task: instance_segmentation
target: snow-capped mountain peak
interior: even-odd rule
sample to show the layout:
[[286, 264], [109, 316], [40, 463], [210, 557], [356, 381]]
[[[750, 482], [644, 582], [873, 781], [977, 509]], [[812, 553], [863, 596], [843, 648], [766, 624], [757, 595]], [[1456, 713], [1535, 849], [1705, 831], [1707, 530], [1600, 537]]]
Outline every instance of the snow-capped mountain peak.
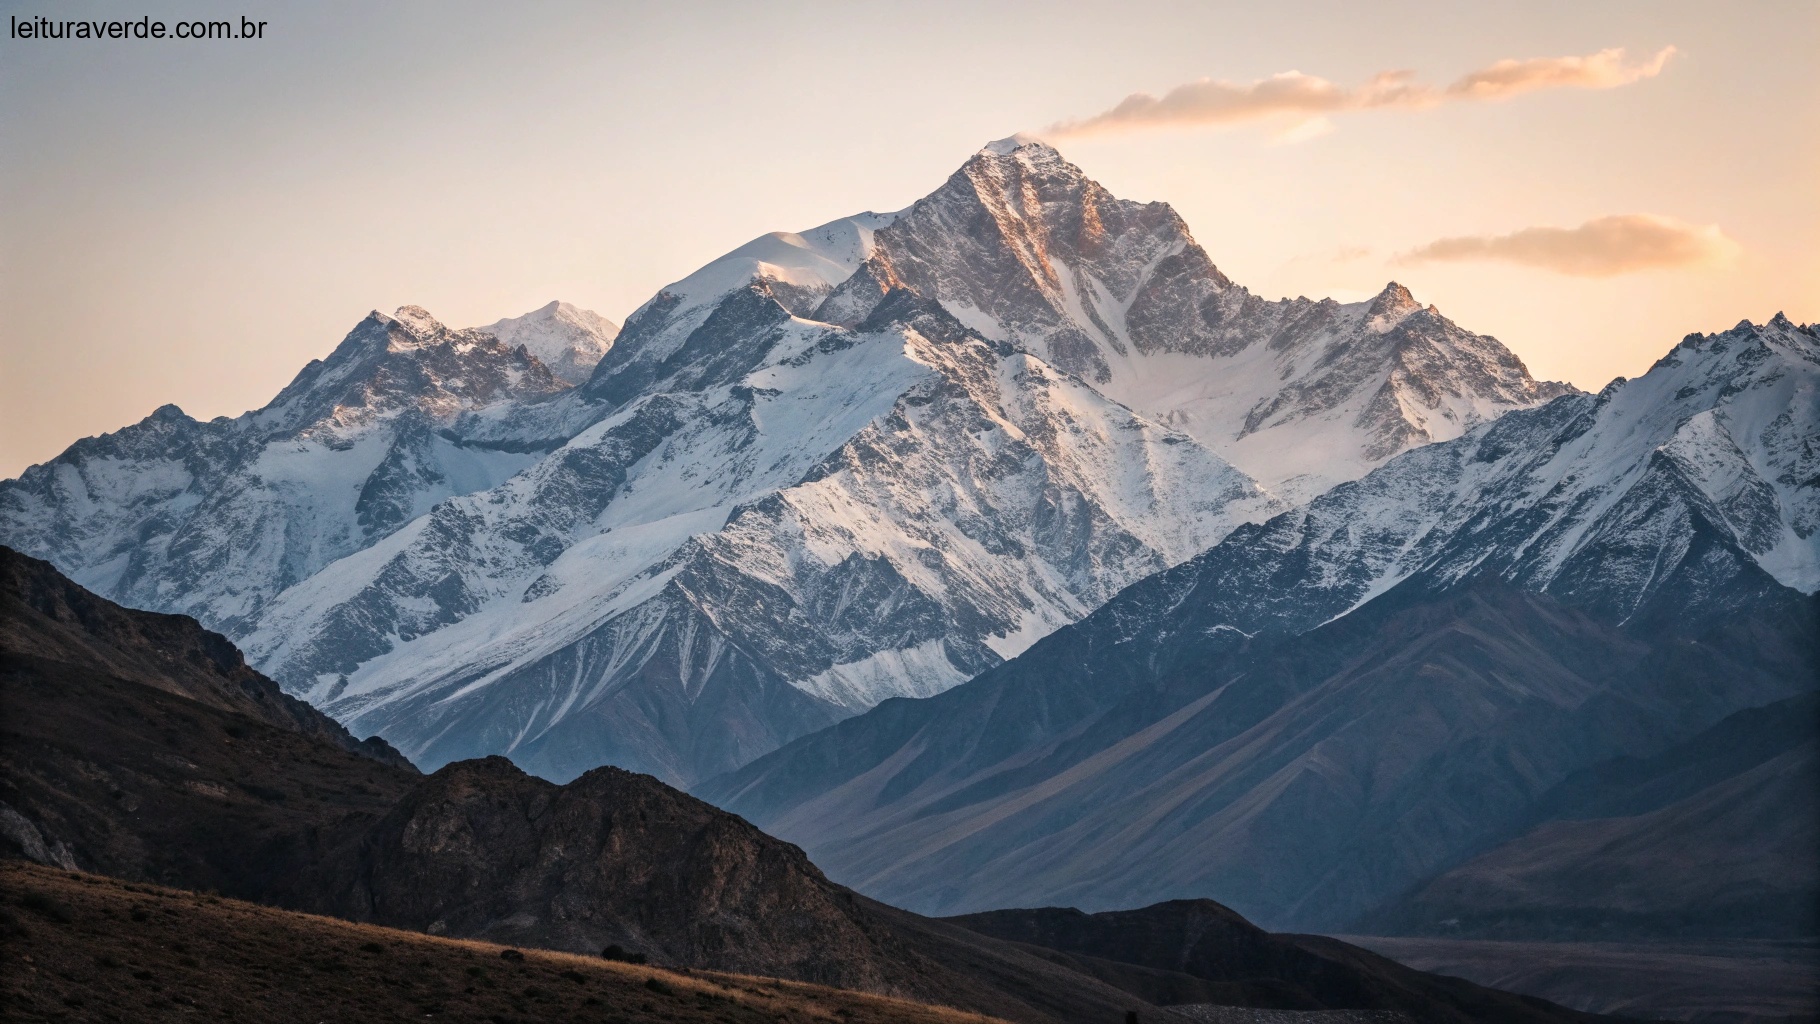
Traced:
[[[1235, 525], [1281, 507], [1201, 444], [1138, 416], [1033, 357], [978, 338], [940, 308], [905, 292], [853, 330], [789, 317], [759, 289], [735, 294], [721, 310], [771, 301], [770, 318], [715, 320], [690, 342], [715, 353], [741, 352], [740, 375], [719, 381], [673, 376], [618, 408], [525, 473], [490, 492], [455, 500], [313, 582], [292, 589], [244, 642], [292, 686], [344, 717], [390, 733], [432, 763], [465, 754], [501, 711], [534, 690], [540, 708], [503, 749], [553, 775], [571, 775], [602, 756], [687, 780], [889, 696], [931, 693], [958, 682], [1103, 600], [1124, 583], [1203, 548]], [[668, 747], [650, 739], [731, 701], [748, 710], [722, 743]], [[349, 631], [346, 608], [384, 629]]]
[[438, 321], [425, 308], [414, 305], [403, 305], [396, 310], [392, 318], [414, 337], [425, 342], [430, 342], [438, 339], [447, 334], [448, 329]]
[[794, 312], [809, 313], [826, 293], [847, 278], [871, 254], [874, 232], [891, 223], [897, 214], [868, 212], [838, 219], [801, 232], [772, 232], [751, 240], [660, 291], [640, 312], [667, 299], [675, 299], [681, 308], [689, 308], [716, 300], [757, 280], [781, 286], [777, 289], [779, 300]]
[[[1368, 333], [1381, 334], [1391, 330], [1410, 315], [1423, 309], [1422, 304], [1416, 301], [1407, 288], [1393, 280], [1376, 296], [1371, 300], [1365, 314], [1365, 329]], [[1429, 311], [1437, 312], [1432, 306]]]
[[983, 154], [990, 154], [996, 156], [1008, 156], [1025, 147], [1036, 147], [1054, 154], [1054, 149], [1035, 135], [1021, 132], [1008, 137], [987, 143], [980, 151]]
[[1453, 437], [1479, 421], [1562, 394], [1565, 386], [1535, 382], [1519, 360], [1495, 340], [1463, 331], [1394, 282], [1369, 303], [1263, 301], [1221, 274], [1169, 205], [1118, 200], [1044, 142], [1013, 138], [982, 149], [941, 187], [877, 232], [873, 254], [820, 306], [817, 319], [857, 324], [888, 291], [901, 287], [935, 300], [979, 334], [1031, 352], [1136, 410], [1170, 424], [1225, 453], [1252, 477], [1290, 500], [1301, 500], [1363, 473], [1409, 446]]
[[265, 434], [315, 429], [342, 434], [411, 409], [437, 422], [503, 402], [537, 399], [560, 393], [569, 387], [534, 356], [479, 329], [452, 331], [421, 307], [406, 305], [390, 316], [374, 311], [359, 323], [326, 360], [313, 361], [265, 407], [246, 416], [250, 426]]
[[383, 537], [446, 497], [496, 485], [534, 460], [534, 452], [468, 445], [462, 418], [478, 411], [536, 403], [569, 389], [533, 356], [478, 330], [452, 331], [419, 306], [404, 306], [391, 316], [375, 311], [361, 320], [324, 360], [313, 360], [266, 406], [234, 418], [196, 422], [171, 405], [114, 434], [79, 442], [58, 458], [0, 486], [0, 519], [8, 543], [49, 557], [74, 578], [130, 604], [192, 614], [211, 627], [233, 633], [282, 590]]
[[479, 329], [496, 337], [508, 347], [523, 346], [559, 378], [571, 384], [580, 384], [586, 380], [617, 338], [620, 327], [597, 313], [558, 300], [518, 317], [503, 319]]
[[744, 335], [778, 326], [785, 319], [810, 316], [834, 287], [847, 278], [871, 253], [876, 232], [891, 223], [898, 214], [868, 212], [832, 221], [803, 232], [773, 232], [756, 238], [662, 289], [629, 316], [611, 352], [606, 355], [583, 391], [585, 399], [616, 409], [674, 371], [696, 383], [711, 379], [725, 381], [751, 369], [762, 349], [736, 343], [724, 350], [712, 339], [724, 337], [730, 330]]
[[[1820, 395], [1820, 329], [1773, 321], [1685, 339], [1644, 374], [1592, 395], [1577, 393], [1479, 425], [1456, 439], [1408, 451], [1366, 476], [1226, 542], [1180, 569], [1203, 587], [1199, 614], [1247, 634], [1266, 629], [1294, 632], [1340, 616], [1414, 577], [1445, 586], [1486, 573], [1592, 610], [1614, 622], [1660, 621], [1675, 629], [1744, 595], [1780, 586], [1811, 594], [1820, 583]], [[1275, 580], [1268, 595], [1254, 591], [1256, 580]], [[1296, 574], [1272, 575], [1280, 565], [1296, 565]]]
[[[1167, 204], [1121, 201], [1042, 141], [1016, 138], [986, 147], [907, 211], [840, 218], [808, 231], [766, 234], [666, 287], [631, 315], [616, 337], [561, 302], [481, 329], [451, 330], [417, 307], [367, 317], [326, 359], [310, 364], [266, 409], [218, 426], [182, 422], [137, 432], [131, 473], [76, 457], [0, 490], [0, 535], [63, 566], [86, 585], [129, 603], [189, 612], [236, 637], [272, 676], [428, 761], [503, 751], [558, 777], [610, 760], [684, 780], [720, 770], [888, 696], [933, 694], [1018, 651], [1143, 576], [1197, 553], [1235, 529], [1419, 445], [1548, 397], [1507, 349], [1456, 327], [1394, 285], [1375, 303], [1265, 302], [1225, 278]], [[544, 357], [578, 342], [600, 359], [579, 388], [553, 375]]]

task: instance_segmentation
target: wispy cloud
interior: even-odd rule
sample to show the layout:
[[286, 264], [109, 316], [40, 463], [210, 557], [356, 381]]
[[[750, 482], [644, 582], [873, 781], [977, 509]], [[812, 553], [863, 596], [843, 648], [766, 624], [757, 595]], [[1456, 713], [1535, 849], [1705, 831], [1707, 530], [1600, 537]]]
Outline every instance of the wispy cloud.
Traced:
[[1425, 109], [1449, 102], [1498, 100], [1526, 92], [1555, 88], [1609, 89], [1658, 75], [1676, 50], [1671, 45], [1640, 64], [1625, 64], [1623, 48], [1607, 49], [1590, 55], [1501, 61], [1469, 73], [1442, 89], [1419, 82], [1411, 70], [1381, 72], [1361, 85], [1348, 87], [1295, 70], [1247, 83], [1203, 79], [1178, 86], [1160, 97], [1144, 93], [1133, 93], [1111, 109], [1087, 118], [1056, 123], [1042, 133], [1053, 138], [1171, 127], [1219, 127], [1251, 122], [1277, 122], [1279, 141], [1293, 141], [1323, 133], [1328, 115], [1375, 109]]
[[1573, 228], [1531, 227], [1505, 235], [1448, 237], [1399, 256], [1398, 263], [1417, 263], [1447, 261], [1501, 261], [1536, 267], [1574, 276], [1603, 277], [1649, 269], [1709, 265], [1735, 258], [1740, 248], [1715, 225], [1696, 226], [1665, 217], [1643, 214], [1603, 216]]
[[1501, 60], [1486, 68], [1464, 76], [1449, 86], [1446, 93], [1452, 98], [1499, 99], [1541, 89], [1562, 88], [1606, 89], [1619, 87], [1658, 75], [1677, 50], [1669, 45], [1644, 63], [1631, 65], [1624, 64], [1624, 50], [1620, 48], [1606, 49], [1585, 57], [1534, 58], [1525, 60]]

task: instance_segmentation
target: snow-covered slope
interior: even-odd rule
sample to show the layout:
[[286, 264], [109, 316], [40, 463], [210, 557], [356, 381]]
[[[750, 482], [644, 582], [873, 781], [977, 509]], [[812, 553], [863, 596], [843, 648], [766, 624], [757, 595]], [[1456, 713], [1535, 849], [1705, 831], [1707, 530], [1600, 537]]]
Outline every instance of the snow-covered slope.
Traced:
[[689, 344], [696, 332], [716, 340], [728, 338], [743, 317], [768, 318], [772, 305], [805, 317], [871, 253], [875, 232], [897, 216], [867, 212], [799, 233], [776, 232], [759, 237], [660, 290], [628, 318], [611, 357], [583, 391], [588, 398], [614, 405], [627, 403], [654, 387], [698, 386], [717, 371], [728, 372], [729, 359], [750, 361], [757, 356], [735, 344], [732, 353], [704, 349], [702, 343]]
[[[938, 191], [899, 214], [861, 214], [796, 234], [767, 234], [665, 288], [631, 315], [615, 338], [561, 304], [475, 332], [446, 332], [418, 311], [395, 321], [421, 353], [444, 351], [446, 337], [536, 365], [546, 384], [512, 395], [451, 401], [429, 384], [419, 429], [381, 477], [366, 462], [303, 460], [329, 509], [295, 527], [297, 498], [270, 495], [267, 474], [166, 484], [172, 501], [244, 501], [249, 511], [201, 524], [220, 571], [206, 579], [134, 504], [136, 491], [55, 498], [44, 481], [71, 471], [68, 457], [9, 488], [0, 533], [114, 597], [192, 612], [241, 641], [262, 669], [365, 731], [378, 730], [421, 763], [502, 751], [555, 778], [610, 760], [684, 782], [723, 770], [889, 696], [934, 694], [1019, 651], [1141, 577], [1176, 563], [1334, 480], [1354, 477], [1399, 451], [1550, 396], [1498, 342], [1461, 331], [1393, 285], [1372, 304], [1263, 302], [1221, 276], [1167, 205], [1119, 201], [1042, 143], [1015, 142], [982, 149]], [[355, 415], [312, 395], [354, 369], [308, 370], [272, 408], [316, 410], [289, 428]], [[108, 522], [105, 542], [60, 547], [46, 523], [83, 500]], [[135, 473], [170, 473], [189, 442], [143, 431]], [[544, 359], [578, 361], [600, 352], [587, 382], [563, 392]], [[383, 515], [341, 509], [369, 489], [386, 498]], [[453, 453], [486, 459], [482, 471], [456, 473]], [[383, 445], [348, 425], [335, 443]], [[233, 458], [202, 453], [210, 474]]]
[[478, 330], [492, 334], [508, 347], [523, 346], [558, 377], [571, 384], [584, 383], [619, 333], [619, 327], [597, 313], [559, 301], [552, 302], [520, 317], [503, 319]]
[[803, 732], [892, 696], [938, 693], [1094, 607], [1126, 583], [1193, 555], [1240, 523], [1282, 507], [1198, 442], [1135, 415], [1030, 355], [990, 345], [934, 308], [904, 296], [852, 331], [793, 318], [774, 303], [765, 357], [741, 378], [688, 393], [657, 393], [628, 404], [504, 486], [446, 504], [391, 538], [287, 593], [243, 640], [252, 656], [357, 731], [384, 733], [424, 765], [502, 750], [542, 773], [565, 778], [606, 760], [686, 781], [737, 765]]
[[1336, 616], [1418, 574], [1441, 585], [1483, 571], [1626, 622], [1641, 616], [1687, 622], [1708, 607], [1736, 606], [1739, 587], [1781, 586], [1812, 594], [1820, 583], [1820, 335], [1779, 315], [1761, 326], [1745, 322], [1722, 334], [1689, 336], [1641, 378], [1615, 381], [1598, 395], [1575, 394], [1484, 426], [1457, 440], [1411, 452], [1355, 484], [1343, 486], [1194, 563], [1207, 594], [1221, 592], [1226, 573], [1284, 572], [1287, 558], [1299, 560], [1295, 578], [1260, 603], [1238, 599], [1224, 607], [1236, 629], [1293, 630]]
[[418, 307], [406, 306], [392, 318], [375, 311], [354, 328], [326, 360], [312, 361], [269, 405], [236, 418], [196, 422], [171, 405], [118, 432], [80, 441], [57, 458], [0, 485], [0, 535], [8, 544], [52, 561], [85, 586], [133, 606], [188, 613], [231, 635], [243, 633], [273, 596], [423, 514], [443, 498], [493, 486], [534, 461], [538, 453], [469, 444], [458, 429], [464, 417], [508, 404], [541, 400], [568, 388], [536, 359], [477, 330], [451, 331]]
[[1135, 410], [1170, 423], [1207, 443], [1280, 496], [1299, 501], [1360, 475], [1413, 445], [1452, 438], [1510, 408], [1532, 405], [1572, 390], [1567, 385], [1536, 382], [1516, 357], [1494, 339], [1465, 332], [1394, 282], [1371, 302], [1265, 301], [1222, 275], [1168, 204], [1119, 200], [1042, 142], [1013, 138], [985, 147], [941, 188], [879, 228], [870, 257], [826, 302], [817, 316], [842, 323], [860, 317], [890, 288], [907, 287], [936, 300], [985, 336], [1033, 352]]

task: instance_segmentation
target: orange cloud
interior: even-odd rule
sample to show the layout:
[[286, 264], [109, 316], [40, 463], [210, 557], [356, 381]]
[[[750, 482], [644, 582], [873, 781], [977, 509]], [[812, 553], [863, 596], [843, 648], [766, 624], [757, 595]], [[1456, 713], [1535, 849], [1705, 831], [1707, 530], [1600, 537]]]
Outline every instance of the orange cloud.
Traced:
[[1552, 88], [1608, 89], [1627, 85], [1659, 74], [1670, 57], [1677, 52], [1674, 46], [1664, 48], [1643, 64], [1625, 66], [1623, 48], [1606, 49], [1585, 57], [1536, 58], [1525, 60], [1501, 60], [1486, 68], [1464, 76], [1449, 86], [1446, 93], [1452, 98], [1499, 99], [1527, 92]]
[[1501, 261], [1536, 267], [1574, 276], [1603, 277], [1649, 269], [1709, 265], [1734, 259], [1740, 248], [1715, 225], [1695, 226], [1665, 217], [1643, 214], [1603, 216], [1574, 228], [1534, 227], [1499, 236], [1466, 236], [1441, 239], [1398, 257], [1400, 263], [1449, 261]]
[[[1051, 137], [1083, 136], [1150, 128], [1224, 126], [1257, 121], [1274, 121], [1287, 126], [1277, 137], [1286, 142], [1319, 134], [1320, 122], [1330, 114], [1373, 109], [1422, 109], [1448, 102], [1501, 99], [1526, 92], [1552, 88], [1612, 89], [1658, 75], [1676, 48], [1668, 46], [1642, 65], [1625, 65], [1623, 49], [1607, 49], [1591, 55], [1502, 61], [1465, 75], [1443, 90], [1418, 82], [1411, 71], [1384, 71], [1359, 86], [1351, 88], [1293, 70], [1248, 83], [1203, 79], [1176, 87], [1161, 97], [1135, 92], [1109, 110], [1090, 117], [1056, 123], [1042, 133]], [[1298, 131], [1299, 126], [1314, 123], [1317, 130]]]

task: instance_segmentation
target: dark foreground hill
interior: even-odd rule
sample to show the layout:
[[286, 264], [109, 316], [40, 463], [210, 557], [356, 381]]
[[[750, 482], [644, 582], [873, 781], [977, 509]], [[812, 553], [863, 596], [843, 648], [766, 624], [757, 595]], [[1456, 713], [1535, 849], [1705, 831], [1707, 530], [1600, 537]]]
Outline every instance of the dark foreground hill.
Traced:
[[417, 1019], [458, 1022], [541, 1020], [710, 1024], [986, 1024], [981, 1016], [862, 993], [775, 979], [702, 972], [682, 973], [576, 955], [436, 937], [269, 908], [231, 899], [10, 862], [0, 865], [0, 933], [5, 937], [0, 989], [8, 1021], [251, 1020], [276, 1024]]
[[7, 550], [0, 560], [0, 649], [10, 658], [29, 658], [61, 665], [89, 676], [105, 676], [140, 684], [336, 746], [415, 773], [411, 763], [378, 736], [356, 741], [342, 726], [307, 703], [285, 694], [274, 682], [249, 667], [238, 649], [223, 636], [204, 629], [191, 617], [127, 610], [74, 584], [48, 564]]
[[[331, 732], [237, 707], [234, 689], [218, 700], [205, 666], [173, 661], [167, 686], [134, 674], [137, 655], [156, 664], [161, 651], [205, 649], [213, 640], [190, 620], [161, 616], [146, 620], [168, 631], [155, 637], [137, 614], [92, 598], [44, 564], [0, 548], [0, 577], [21, 592], [56, 595], [69, 607], [96, 601], [91, 616], [55, 618], [10, 593], [0, 634], [0, 801], [5, 853], [57, 865], [449, 937], [482, 939], [587, 955], [615, 944], [658, 965], [783, 977], [958, 1007], [1028, 1024], [1116, 1023], [1133, 1010], [1154, 1013], [1158, 1002], [1245, 1002], [1253, 989], [1215, 990], [1190, 974], [1168, 979], [1139, 960], [1121, 964], [1086, 955], [1068, 957], [878, 904], [828, 880], [799, 849], [647, 776], [602, 767], [562, 787], [527, 775], [502, 758], [457, 762], [425, 778]], [[1252, 980], [1256, 991], [1316, 991], [1321, 1008], [1350, 1006], [1284, 962]], [[60, 656], [46, 637], [57, 629], [78, 653], [105, 636], [111, 661]], [[1510, 1021], [1550, 1022], [1593, 1019], [1538, 1002]], [[1463, 1020], [1446, 1003], [1416, 1004], [1419, 1020]], [[1371, 958], [1354, 963], [1365, 973], [1396, 966]], [[182, 925], [193, 933], [210, 927], [200, 916]], [[240, 692], [270, 684], [255, 675]]]
[[1449, 975], [1599, 1013], [1704, 1024], [1809, 1024], [1820, 1019], [1820, 944], [1813, 941], [1702, 940], [1623, 943], [1498, 941], [1421, 937], [1344, 936], [1348, 940], [1419, 970]]
[[948, 919], [986, 936], [1061, 952], [1083, 971], [1096, 972], [1099, 961], [1117, 961], [1169, 976], [1186, 976], [1208, 984], [1208, 1001], [1272, 1009], [1316, 1011], [1342, 1008], [1399, 1012], [1422, 1022], [1519, 1022], [1555, 1016], [1565, 1011], [1538, 999], [1482, 987], [1460, 979], [1422, 973], [1360, 948], [1322, 936], [1272, 934], [1256, 927], [1223, 905], [1207, 900], [1180, 900], [1139, 909], [1091, 914], [1064, 908], [993, 911]]
[[382, 741], [357, 742], [329, 718], [279, 692], [274, 683], [248, 668], [230, 643], [186, 617], [130, 611], [87, 593], [46, 564], [0, 547], [0, 808], [0, 852], [102, 873], [256, 898], [320, 854], [325, 833], [375, 820], [422, 778]]

